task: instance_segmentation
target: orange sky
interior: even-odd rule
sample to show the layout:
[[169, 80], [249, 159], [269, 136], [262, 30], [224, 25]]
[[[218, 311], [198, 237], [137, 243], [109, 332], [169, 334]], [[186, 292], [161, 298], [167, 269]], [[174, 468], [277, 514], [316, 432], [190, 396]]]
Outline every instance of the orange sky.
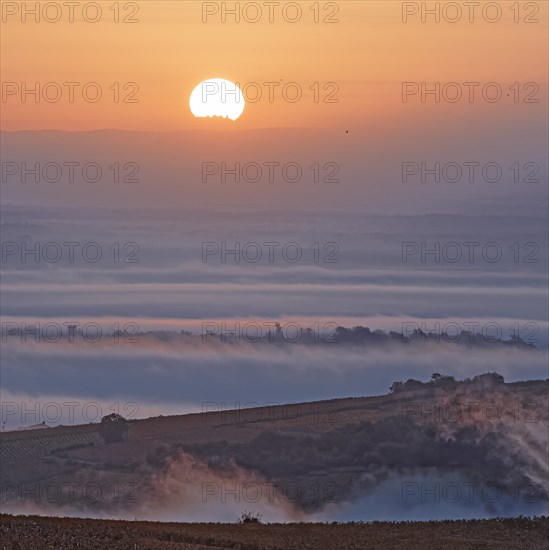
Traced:
[[[300, 1], [304, 15], [295, 23], [287, 23], [276, 9], [274, 23], [268, 23], [268, 9], [263, 1], [264, 17], [259, 23], [235, 22], [229, 17], [225, 24], [218, 13], [202, 23], [203, 2], [191, 0], [150, 0], [133, 3], [140, 9], [135, 15], [139, 23], [113, 23], [112, 1], [102, 1], [102, 19], [95, 23], [83, 22], [80, 6], [75, 8], [76, 20], [69, 23], [67, 10], [59, 23], [34, 22], [31, 14], [24, 23], [20, 12], [10, 15], [14, 5], [21, 11], [21, 2], [3, 2], [4, 18], [1, 41], [2, 83], [20, 84], [77, 82], [75, 102], [69, 104], [67, 86], [59, 103], [35, 102], [31, 95], [23, 104], [20, 93], [2, 98], [2, 130], [51, 128], [69, 130], [112, 128], [136, 130], [170, 130], [218, 127], [238, 128], [312, 126], [340, 127], [361, 124], [381, 125], [404, 116], [424, 117], [421, 104], [401, 104], [402, 81], [483, 82], [496, 81], [508, 86], [514, 82], [535, 82], [542, 86], [538, 96], [542, 104], [547, 96], [547, 2], [539, 2], [538, 24], [514, 23], [511, 2], [500, 1], [503, 19], [493, 25], [482, 20], [435, 24], [431, 18], [423, 25], [417, 15], [402, 23], [402, 1], [352, 0], [319, 3], [321, 17], [326, 17], [337, 7], [337, 24], [314, 23], [313, 1]], [[213, 77], [226, 78], [243, 84], [258, 82], [265, 98], [247, 106], [243, 117], [236, 122], [194, 119], [188, 110], [188, 96], [199, 81]], [[114, 103], [112, 84], [132, 82], [139, 84], [138, 103]], [[322, 89], [329, 81], [338, 84], [337, 103], [315, 103], [310, 86], [319, 83], [321, 95], [336, 89], [332, 86]], [[88, 103], [80, 98], [83, 84], [97, 81], [104, 95], [98, 103]], [[293, 80], [303, 89], [303, 98], [295, 104], [284, 100], [280, 89]], [[281, 82], [270, 104], [266, 82]], [[119, 2], [121, 17], [130, 16], [132, 3]], [[441, 108], [455, 112], [468, 106], [444, 104]], [[431, 108], [427, 116], [440, 117], [440, 110]], [[512, 102], [497, 107], [503, 112], [514, 107]], [[121, 91], [121, 98], [134, 87]]]

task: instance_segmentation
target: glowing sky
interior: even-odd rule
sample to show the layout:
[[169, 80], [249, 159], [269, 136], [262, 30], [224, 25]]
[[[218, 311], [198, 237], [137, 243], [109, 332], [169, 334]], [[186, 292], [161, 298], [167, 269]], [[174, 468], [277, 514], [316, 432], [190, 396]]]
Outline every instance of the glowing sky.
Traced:
[[[344, 127], [362, 122], [379, 127], [409, 116], [412, 122], [427, 117], [440, 117], [440, 112], [473, 112], [469, 105], [442, 103], [439, 109], [425, 109], [418, 101], [404, 105], [401, 100], [402, 81], [481, 82], [536, 82], [540, 86], [539, 99], [545, 101], [547, 88], [547, 2], [537, 2], [539, 23], [514, 23], [509, 1], [500, 1], [503, 17], [498, 23], [488, 23], [478, 16], [472, 24], [464, 17], [454, 24], [429, 18], [425, 24], [417, 14], [403, 24], [403, 2], [373, 0], [320, 2], [320, 18], [339, 19], [338, 23], [314, 23], [313, 1], [299, 1], [303, 15], [297, 23], [288, 23], [276, 8], [273, 23], [268, 22], [268, 8], [263, 6], [264, 16], [258, 23], [236, 22], [229, 14], [224, 24], [220, 14], [211, 15], [203, 22], [204, 3], [192, 0], [178, 1], [138, 1], [137, 23], [114, 23], [111, 3], [101, 2], [103, 17], [96, 23], [86, 23], [77, 7], [74, 22], [67, 21], [66, 13], [58, 23], [34, 22], [31, 15], [21, 23], [21, 13], [9, 14], [4, 6], [1, 45], [2, 83], [77, 82], [75, 103], [69, 104], [66, 93], [58, 103], [34, 102], [32, 96], [23, 104], [19, 95], [3, 98], [2, 128], [7, 130], [52, 128], [70, 130], [105, 128], [161, 130], [204, 128], [204, 119], [194, 119], [187, 106], [190, 93], [200, 81], [217, 76], [248, 85], [250, 98], [257, 94], [257, 82], [263, 93], [262, 99], [248, 106], [244, 115], [238, 122], [239, 128], [274, 127]], [[98, 103], [85, 103], [78, 92], [88, 82], [98, 82], [104, 95]], [[282, 90], [289, 82], [296, 82], [303, 92], [303, 99], [295, 103], [283, 100]], [[487, 117], [495, 111], [500, 116], [517, 113], [517, 105], [508, 101], [483, 110]], [[108, 89], [118, 81], [120, 97], [138, 98], [138, 103], [114, 102], [115, 89]], [[119, 2], [120, 18], [132, 16], [129, 3]], [[269, 85], [275, 90], [273, 102], [269, 101]], [[133, 85], [122, 88], [128, 82], [138, 83], [138, 93]], [[332, 4], [339, 9], [331, 18]], [[339, 102], [323, 103], [331, 97]], [[285, 89], [292, 98], [295, 90]]]

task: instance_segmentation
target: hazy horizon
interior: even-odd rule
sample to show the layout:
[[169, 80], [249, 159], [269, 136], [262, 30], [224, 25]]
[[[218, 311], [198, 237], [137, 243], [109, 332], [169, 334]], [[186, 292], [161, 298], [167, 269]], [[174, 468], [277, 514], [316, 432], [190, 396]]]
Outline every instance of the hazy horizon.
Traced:
[[[0, 251], [2, 506], [11, 513], [172, 521], [235, 521], [245, 510], [262, 513], [265, 520], [293, 522], [460, 519], [548, 515], [547, 390], [549, 347], [549, 46], [547, 2], [389, 2], [378, 0], [247, 2], [144, 0], [137, 2], [1, 2]], [[206, 425], [196, 418], [172, 419], [172, 415], [370, 397], [338, 402], [335, 414], [268, 421], [249, 419]], [[278, 499], [292, 483], [303, 492], [294, 500], [217, 499], [220, 486], [266, 483]], [[485, 412], [483, 418], [420, 421], [403, 415], [403, 407], [450, 408], [472, 401]], [[55, 485], [62, 482], [103, 491], [98, 503], [62, 490], [53, 502], [16, 497], [31, 483]], [[488, 487], [496, 479], [497, 499], [430, 501], [432, 487]], [[136, 483], [136, 502], [121, 502], [118, 490]], [[337, 487], [337, 500], [321, 499], [318, 486]], [[114, 546], [106, 537], [104, 544], [86, 540], [82, 550]], [[21, 538], [26, 546], [39, 548], [42, 542]], [[220, 544], [244, 544], [228, 536]]]

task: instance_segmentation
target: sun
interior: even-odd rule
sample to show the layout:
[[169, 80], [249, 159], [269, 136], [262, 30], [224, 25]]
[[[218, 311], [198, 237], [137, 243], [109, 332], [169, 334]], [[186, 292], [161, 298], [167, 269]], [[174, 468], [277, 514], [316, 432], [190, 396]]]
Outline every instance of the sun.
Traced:
[[241, 90], [236, 84], [228, 80], [217, 78], [213, 78], [202, 82], [195, 87], [191, 94], [189, 103], [192, 114], [196, 117], [219, 117], [228, 118], [234, 121], [238, 119], [243, 113], [245, 106], [245, 101]]

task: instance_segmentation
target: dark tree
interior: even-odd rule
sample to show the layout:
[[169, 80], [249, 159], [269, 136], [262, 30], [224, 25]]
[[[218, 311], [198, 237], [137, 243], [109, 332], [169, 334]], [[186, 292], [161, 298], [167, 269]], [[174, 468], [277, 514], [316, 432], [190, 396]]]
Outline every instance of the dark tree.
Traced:
[[102, 417], [100, 425], [100, 431], [107, 444], [110, 443], [120, 442], [124, 440], [128, 429], [127, 422], [125, 418], [119, 414], [113, 413]]

